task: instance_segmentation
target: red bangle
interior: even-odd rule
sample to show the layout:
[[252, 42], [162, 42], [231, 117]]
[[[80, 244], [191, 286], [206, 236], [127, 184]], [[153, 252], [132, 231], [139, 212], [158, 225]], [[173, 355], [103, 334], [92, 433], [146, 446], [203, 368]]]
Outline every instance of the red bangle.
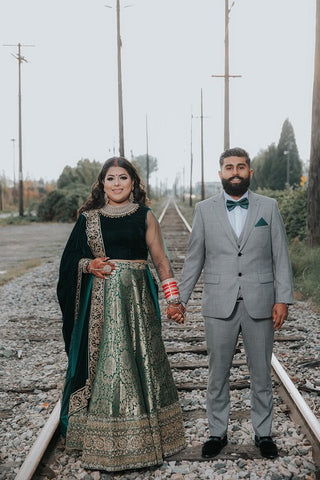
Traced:
[[168, 302], [169, 298], [171, 300], [175, 298], [179, 299], [179, 292], [176, 281], [173, 277], [162, 282], [162, 287], [165, 297], [165, 298]]

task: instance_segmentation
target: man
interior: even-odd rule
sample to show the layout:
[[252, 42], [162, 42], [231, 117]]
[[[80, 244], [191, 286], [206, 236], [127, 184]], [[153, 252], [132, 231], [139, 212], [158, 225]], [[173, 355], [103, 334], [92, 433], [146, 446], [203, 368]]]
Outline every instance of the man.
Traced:
[[229, 382], [230, 369], [238, 337], [241, 331], [246, 352], [251, 381], [251, 418], [255, 435], [255, 442], [264, 458], [274, 458], [279, 454], [271, 435], [273, 404], [271, 374], [271, 361], [274, 331], [280, 329], [288, 314], [288, 305], [293, 302], [291, 269], [284, 226], [275, 200], [254, 193], [248, 190], [253, 171], [250, 167], [250, 159], [246, 151], [240, 148], [232, 148], [221, 154], [219, 174], [224, 192], [197, 204], [187, 255], [179, 287], [182, 304], [186, 305], [202, 270], [204, 286], [202, 302], [202, 313], [204, 317], [209, 364], [209, 373], [207, 393], [207, 411], [210, 437], [203, 445], [202, 456], [208, 458], [217, 455], [227, 443], [227, 429], [230, 409]]

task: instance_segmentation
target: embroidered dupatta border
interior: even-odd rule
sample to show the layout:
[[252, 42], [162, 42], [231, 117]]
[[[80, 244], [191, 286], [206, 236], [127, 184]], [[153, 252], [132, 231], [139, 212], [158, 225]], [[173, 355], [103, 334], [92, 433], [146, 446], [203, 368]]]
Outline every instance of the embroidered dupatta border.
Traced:
[[[82, 409], [87, 407], [91, 394], [93, 382], [95, 376], [99, 352], [102, 330], [103, 318], [104, 280], [94, 276], [93, 280], [91, 300], [89, 329], [88, 334], [88, 378], [84, 387], [71, 394], [69, 406], [69, 416]], [[105, 253], [100, 224], [100, 216], [97, 209], [82, 213], [86, 216], [86, 231], [88, 244], [95, 258], [105, 256]], [[78, 277], [76, 303], [76, 314], [78, 314], [81, 286], [81, 280], [83, 269], [83, 262], [87, 259], [80, 259], [78, 269]]]

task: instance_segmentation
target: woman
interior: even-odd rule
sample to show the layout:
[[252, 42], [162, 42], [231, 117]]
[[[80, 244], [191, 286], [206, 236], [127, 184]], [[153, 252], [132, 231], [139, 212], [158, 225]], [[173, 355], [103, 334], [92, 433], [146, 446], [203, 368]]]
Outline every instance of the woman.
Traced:
[[146, 205], [146, 195], [137, 172], [130, 162], [120, 157], [107, 160], [93, 186], [91, 195], [79, 211], [80, 215], [67, 243], [61, 261], [58, 288], [58, 297], [63, 317], [63, 332], [68, 359], [68, 366], [61, 410], [61, 429], [66, 438], [66, 451], [80, 450], [85, 468], [117, 471], [161, 464], [164, 456], [172, 455], [185, 446], [183, 422], [177, 393], [161, 336], [160, 316], [156, 288], [146, 262], [149, 251], [162, 285], [168, 305], [165, 313], [179, 323], [183, 323], [184, 311], [163, 242], [159, 225], [151, 211]]

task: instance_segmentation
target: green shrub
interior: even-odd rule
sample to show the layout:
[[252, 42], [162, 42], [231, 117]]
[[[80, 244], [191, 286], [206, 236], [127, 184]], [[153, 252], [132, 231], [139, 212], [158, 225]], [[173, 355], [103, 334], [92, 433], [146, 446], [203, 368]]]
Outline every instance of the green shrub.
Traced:
[[297, 238], [301, 240], [305, 239], [306, 233], [307, 202], [307, 191], [303, 186], [295, 189], [277, 190], [260, 189], [255, 192], [263, 195], [268, 196], [277, 200], [280, 212], [283, 219], [286, 230], [287, 236], [289, 240]]
[[52, 192], [40, 203], [37, 214], [40, 221], [49, 221], [68, 222], [75, 221], [77, 217], [77, 212], [88, 196], [88, 189], [83, 186], [82, 187], [76, 186], [79, 187], [72, 190], [63, 189], [59, 189]]

